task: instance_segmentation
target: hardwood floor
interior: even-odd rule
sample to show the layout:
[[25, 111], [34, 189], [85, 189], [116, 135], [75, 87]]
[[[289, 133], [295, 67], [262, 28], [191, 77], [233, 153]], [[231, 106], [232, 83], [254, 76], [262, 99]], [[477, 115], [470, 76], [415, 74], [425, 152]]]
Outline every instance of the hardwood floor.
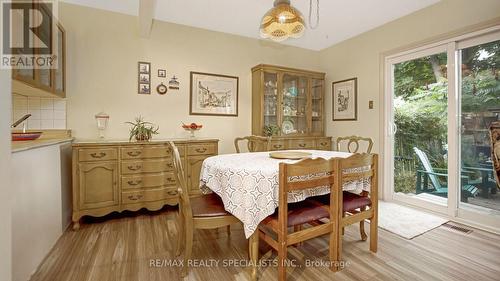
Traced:
[[[305, 267], [312, 261], [328, 261], [328, 241], [326, 236], [305, 242], [297, 248], [290, 247], [288, 258], [295, 260], [296, 267], [288, 270], [288, 280], [440, 280], [467, 281], [500, 280], [500, 236], [477, 230], [468, 235], [442, 226], [408, 241], [384, 230], [379, 230], [379, 252], [373, 255], [368, 249], [370, 243], [360, 241], [358, 226], [346, 227], [344, 239], [343, 256], [347, 263], [346, 268], [337, 273], [331, 272], [326, 264], [314, 267]], [[132, 213], [113, 215], [98, 219], [86, 219], [78, 232], [69, 230], [63, 235], [32, 277], [31, 281], [81, 281], [85, 280], [108, 281], [131, 281], [180, 280], [180, 267], [165, 265], [169, 261], [175, 261], [174, 255], [176, 238], [175, 213], [173, 208], [166, 208], [161, 211]], [[213, 281], [236, 280], [249, 280], [250, 267], [238, 266], [226, 266], [229, 261], [247, 262], [247, 241], [240, 226], [234, 226], [229, 239], [224, 228], [218, 231], [208, 230], [199, 230], [195, 231], [192, 259], [204, 260], [206, 267], [191, 267], [188, 275], [185, 280], [204, 280]], [[276, 268], [269, 265], [276, 254], [263, 248], [266, 243], [261, 243], [261, 256], [268, 262], [258, 272], [260, 280], [276, 280], [277, 276]], [[210, 263], [214, 264], [219, 259], [219, 266], [208, 267]], [[156, 261], [158, 266], [151, 266]]]

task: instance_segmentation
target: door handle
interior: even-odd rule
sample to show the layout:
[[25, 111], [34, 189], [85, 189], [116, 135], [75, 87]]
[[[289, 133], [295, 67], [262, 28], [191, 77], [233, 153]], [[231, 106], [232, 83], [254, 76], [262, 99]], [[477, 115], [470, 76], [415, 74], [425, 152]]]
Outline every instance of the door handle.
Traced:
[[130, 151], [126, 153], [129, 154], [127, 155], [134, 157], [139, 156], [141, 153], [141, 151]]
[[136, 171], [142, 168], [142, 167], [143, 166], [139, 165], [132, 166], [131, 165], [127, 167], [128, 169], [132, 171]]
[[130, 186], [134, 186], [138, 185], [142, 183], [142, 180], [133, 181], [131, 180], [127, 182]]
[[99, 158], [97, 159], [102, 158], [107, 155], [105, 154], [107, 153], [101, 152], [99, 154], [95, 153], [93, 153], [90, 155], [94, 158]]

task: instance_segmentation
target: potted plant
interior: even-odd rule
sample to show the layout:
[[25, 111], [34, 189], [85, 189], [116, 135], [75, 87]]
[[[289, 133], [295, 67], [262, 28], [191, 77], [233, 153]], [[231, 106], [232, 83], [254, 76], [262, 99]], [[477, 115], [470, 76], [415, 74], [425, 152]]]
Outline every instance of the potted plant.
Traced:
[[151, 122], [144, 121], [142, 116], [140, 116], [135, 119], [135, 122], [126, 122], [126, 123], [131, 125], [129, 141], [130, 141], [134, 138], [134, 136], [137, 141], [147, 141], [151, 140], [152, 136], [153, 135], [158, 134], [159, 127], [154, 128], [154, 126]]
[[265, 136], [269, 137], [277, 135], [279, 133], [280, 129], [277, 125], [265, 125], [263, 130], [265, 135]]

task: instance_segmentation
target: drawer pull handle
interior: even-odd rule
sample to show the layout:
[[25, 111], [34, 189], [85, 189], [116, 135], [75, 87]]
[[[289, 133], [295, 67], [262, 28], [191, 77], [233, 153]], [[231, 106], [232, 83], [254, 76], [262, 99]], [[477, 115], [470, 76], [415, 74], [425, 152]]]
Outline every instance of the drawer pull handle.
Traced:
[[168, 194], [173, 196], [178, 194], [178, 192], [176, 191], [169, 191]]
[[280, 144], [276, 144], [272, 146], [277, 149], [282, 148], [282, 145]]
[[169, 168], [173, 168], [173, 166], [174, 168], [173, 163], [167, 163], [167, 167]]
[[328, 142], [321, 142], [320, 145], [323, 146], [327, 146]]
[[207, 151], [207, 148], [196, 148], [195, 151], [199, 153], [203, 153]]
[[132, 171], [136, 171], [142, 168], [142, 167], [141, 165], [137, 165], [133, 166], [131, 165], [127, 167], [128, 169]]
[[134, 157], [138, 156], [143, 152], [139, 151], [130, 151], [126, 153], [129, 154], [127, 155]]
[[298, 146], [302, 148], [306, 147], [306, 144], [302, 143], [298, 144]]
[[89, 154], [94, 158], [99, 158], [97, 159], [102, 158], [107, 155], [105, 154], [107, 153], [102, 152], [98, 153], [100, 154], [94, 153]]
[[167, 181], [171, 182], [175, 182], [175, 180], [170, 177], [169, 178], [168, 176]]
[[142, 180], [133, 181], [131, 180], [127, 182], [130, 186], [134, 186], [138, 185], [142, 183]]
[[132, 201], [136, 201], [143, 198], [143, 195], [137, 195], [133, 196], [135, 195], [132, 195], [128, 196], [128, 199]]

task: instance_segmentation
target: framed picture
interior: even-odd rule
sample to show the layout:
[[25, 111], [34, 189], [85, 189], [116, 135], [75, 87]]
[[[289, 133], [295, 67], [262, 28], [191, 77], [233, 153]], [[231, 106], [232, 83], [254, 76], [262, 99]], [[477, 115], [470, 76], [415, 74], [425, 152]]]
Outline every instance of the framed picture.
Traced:
[[357, 78], [353, 78], [335, 82], [332, 83], [332, 111], [333, 121], [350, 121], [357, 120]]
[[150, 94], [151, 92], [151, 82], [150, 63], [148, 62], [138, 62], [138, 93], [141, 94]]
[[158, 77], [163, 78], [167, 77], [166, 76], [166, 70], [162, 69], [158, 69]]
[[139, 62], [138, 65], [139, 69], [139, 73], [151, 74], [150, 73], [150, 63], [146, 62]]
[[139, 83], [150, 83], [150, 78], [149, 74], [145, 74], [141, 73], [140, 75], [139, 73]]
[[149, 94], [151, 93], [150, 88], [150, 84], [145, 84], [139, 83], [139, 94]]
[[224, 75], [194, 72], [190, 72], [190, 115], [204, 115], [227, 116], [238, 116], [238, 94], [239, 78], [237, 77]]

